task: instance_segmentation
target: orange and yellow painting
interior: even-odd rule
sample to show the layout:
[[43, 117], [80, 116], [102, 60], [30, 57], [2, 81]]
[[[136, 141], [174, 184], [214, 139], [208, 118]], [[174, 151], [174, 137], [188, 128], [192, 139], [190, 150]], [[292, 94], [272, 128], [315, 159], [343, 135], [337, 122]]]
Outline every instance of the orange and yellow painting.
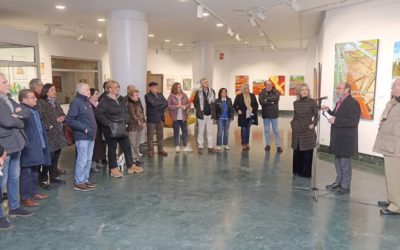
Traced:
[[263, 79], [257, 79], [259, 80], [254, 80], [253, 83], [253, 94], [255, 95], [259, 95], [264, 88], [265, 88], [264, 83], [265, 85], [265, 80]]
[[[352, 96], [359, 102], [361, 110], [361, 119], [373, 120], [374, 114], [375, 95], [376, 83], [377, 61], [379, 39], [375, 39], [373, 40], [369, 40], [353, 42], [341, 43], [335, 45], [335, 64], [334, 87], [335, 91], [336, 86], [342, 82], [346, 82], [350, 84], [352, 88]], [[338, 100], [334, 92], [334, 104]]]
[[239, 75], [235, 77], [235, 95], [237, 95], [241, 93], [240, 91], [243, 84], [248, 84], [249, 82], [249, 77], [246, 75]]
[[269, 79], [272, 83], [273, 87], [278, 91], [281, 96], [285, 95], [285, 76], [281, 75], [273, 75], [269, 77]]

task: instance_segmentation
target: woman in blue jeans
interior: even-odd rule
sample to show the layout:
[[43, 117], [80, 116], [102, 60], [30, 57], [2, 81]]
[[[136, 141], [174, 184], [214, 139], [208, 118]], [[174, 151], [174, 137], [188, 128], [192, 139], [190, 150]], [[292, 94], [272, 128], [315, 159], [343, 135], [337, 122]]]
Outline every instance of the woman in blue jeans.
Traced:
[[188, 117], [187, 111], [190, 107], [190, 102], [186, 94], [182, 90], [180, 82], [175, 82], [171, 89], [171, 93], [167, 100], [168, 104], [168, 110], [170, 114], [173, 119], [174, 143], [176, 147], [176, 153], [180, 152], [179, 139], [179, 127], [182, 131], [182, 140], [183, 152], [192, 152], [192, 149], [187, 145], [188, 131], [187, 119]]
[[250, 129], [252, 124], [258, 125], [257, 113], [258, 109], [258, 103], [256, 98], [254, 94], [250, 93], [249, 84], [243, 84], [241, 88], [241, 94], [237, 95], [233, 105], [233, 109], [238, 112], [238, 125], [241, 129], [242, 150], [245, 151], [250, 149], [249, 143], [250, 137]]
[[218, 93], [218, 97], [215, 103], [215, 110], [217, 123], [218, 127], [217, 136], [217, 145], [216, 150], [220, 151], [224, 149], [229, 150], [230, 149], [228, 145], [229, 131], [230, 121], [233, 120], [234, 116], [232, 101], [227, 95], [227, 88], [221, 88]]

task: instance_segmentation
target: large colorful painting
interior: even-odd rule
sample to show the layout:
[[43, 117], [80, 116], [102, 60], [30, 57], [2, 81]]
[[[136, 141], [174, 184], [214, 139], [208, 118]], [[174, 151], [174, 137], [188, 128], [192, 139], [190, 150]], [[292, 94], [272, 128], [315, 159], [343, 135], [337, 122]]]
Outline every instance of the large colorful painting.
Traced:
[[392, 73], [392, 78], [399, 78], [400, 76], [400, 41], [396, 42], [395, 41], [394, 50], [393, 66]]
[[[354, 42], [340, 43], [335, 45], [335, 68], [334, 83], [335, 89], [338, 84], [342, 82], [346, 82], [350, 84], [352, 88], [352, 96], [359, 102], [361, 109], [361, 118], [363, 119], [372, 120], [374, 115], [375, 92], [376, 84], [377, 60], [379, 39], [375, 39], [373, 40], [369, 40]], [[336, 96], [334, 93], [334, 102], [338, 101]]]
[[244, 84], [248, 84], [249, 82], [249, 77], [246, 75], [239, 75], [235, 77], [235, 93], [236, 95], [240, 94], [241, 86]]
[[275, 88], [279, 93], [281, 96], [285, 95], [285, 76], [281, 75], [273, 75], [269, 77], [269, 79], [272, 83]]
[[296, 96], [297, 92], [297, 90], [300, 86], [300, 85], [304, 83], [304, 75], [291, 75], [289, 79], [289, 96]]
[[259, 95], [261, 92], [265, 87], [264, 85], [266, 80], [262, 79], [258, 79], [253, 81], [253, 94], [255, 95]]

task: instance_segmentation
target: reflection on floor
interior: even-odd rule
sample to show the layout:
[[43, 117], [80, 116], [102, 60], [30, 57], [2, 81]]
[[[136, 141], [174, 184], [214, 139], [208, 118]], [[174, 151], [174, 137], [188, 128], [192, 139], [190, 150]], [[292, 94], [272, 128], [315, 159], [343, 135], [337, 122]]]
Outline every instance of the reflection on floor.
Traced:
[[[72, 189], [74, 162], [74, 151], [70, 148], [63, 151], [61, 164], [68, 172], [66, 186], [54, 186], [49, 193], [50, 199], [42, 202], [40, 207], [33, 209], [36, 213], [35, 217], [12, 219], [15, 230], [0, 233], [0, 249], [283, 249], [397, 249], [400, 245], [400, 218], [382, 217], [376, 204], [377, 200], [386, 198], [385, 184], [381, 168], [354, 163], [352, 191], [350, 197], [338, 197], [326, 191], [318, 191], [319, 201], [315, 202], [311, 191], [293, 189], [293, 187], [309, 187], [311, 183], [308, 179], [292, 177], [291, 170], [292, 154], [290, 143], [289, 117], [279, 119], [284, 150], [279, 156], [273, 146], [270, 153], [265, 153], [262, 126], [253, 127], [251, 141], [251, 151], [241, 152], [239, 131], [235, 121], [230, 130], [230, 151], [214, 154], [193, 152], [176, 154], [171, 138], [166, 139], [168, 158], [156, 157], [150, 160], [145, 158], [145, 173], [141, 175], [126, 176], [122, 179], [111, 179], [104, 168], [102, 173], [92, 175], [92, 181], [100, 185], [96, 190], [88, 193], [77, 192]], [[332, 182], [335, 174], [331, 156], [322, 156], [317, 165], [317, 186], [322, 187]], [[166, 129], [166, 138], [172, 135], [171, 129]], [[192, 135], [191, 141], [195, 146], [195, 140]]]

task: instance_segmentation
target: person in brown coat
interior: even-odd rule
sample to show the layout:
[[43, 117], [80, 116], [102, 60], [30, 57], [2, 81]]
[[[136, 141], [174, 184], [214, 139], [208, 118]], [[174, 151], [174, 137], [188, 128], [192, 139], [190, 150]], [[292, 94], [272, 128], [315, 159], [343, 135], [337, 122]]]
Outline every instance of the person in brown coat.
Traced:
[[387, 195], [388, 201], [379, 201], [378, 205], [382, 207], [379, 213], [386, 215], [400, 215], [400, 169], [399, 165], [400, 159], [400, 77], [394, 81], [392, 88], [392, 94], [393, 98], [387, 103], [385, 111], [383, 113], [376, 140], [372, 151], [383, 154], [384, 158], [385, 175], [387, 187]]
[[309, 178], [311, 177], [313, 150], [316, 146], [316, 136], [315, 127], [318, 122], [318, 110], [316, 101], [310, 98], [310, 91], [307, 84], [302, 84], [297, 92], [297, 99], [294, 103], [294, 115], [291, 122], [292, 134], [292, 139], [291, 146], [293, 150], [293, 175]]

